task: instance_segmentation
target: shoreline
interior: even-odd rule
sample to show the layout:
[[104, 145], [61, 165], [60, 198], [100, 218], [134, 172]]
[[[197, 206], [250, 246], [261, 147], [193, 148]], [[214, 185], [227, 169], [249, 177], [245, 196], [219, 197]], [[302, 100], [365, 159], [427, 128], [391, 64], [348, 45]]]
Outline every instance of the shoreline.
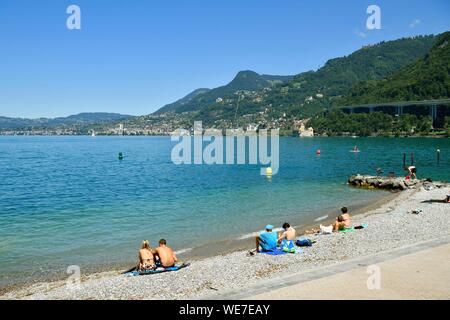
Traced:
[[[349, 135], [330, 135], [332, 136], [318, 134], [311, 137], [301, 137], [298, 135], [281, 134], [280, 132], [279, 137], [306, 138], [353, 138], [351, 139], [358, 138], [435, 138], [439, 139], [446, 138], [450, 137], [446, 134], [415, 135], [382, 135], [355, 136]], [[92, 134], [5, 134], [0, 131], [0, 137], [66, 137], [92, 137]], [[168, 133], [166, 134], [154, 134], [149, 135], [127, 134], [119, 135], [121, 134], [98, 134], [92, 138], [99, 137], [171, 137], [173, 133]], [[248, 136], [248, 134], [243, 134], [243, 136]]]
[[[397, 248], [415, 241], [426, 240], [440, 236], [444, 237], [450, 235], [450, 214], [450, 205], [439, 203], [424, 203], [423, 201], [443, 198], [450, 193], [450, 185], [446, 184], [443, 188], [436, 188], [430, 191], [411, 189], [392, 195], [391, 199], [379, 205], [372, 203], [360, 213], [353, 216], [354, 225], [368, 222], [369, 228], [345, 234], [321, 235], [307, 236], [317, 241], [312, 247], [302, 249], [303, 253], [291, 255], [275, 256], [258, 255], [251, 257], [247, 256], [247, 250], [237, 250], [198, 260], [193, 259], [190, 267], [177, 272], [139, 277], [126, 277], [115, 271], [104, 272], [83, 276], [80, 290], [67, 289], [64, 281], [41, 283], [25, 287], [13, 289], [2, 295], [0, 299], [186, 299], [207, 299], [215, 294], [229, 290], [243, 288], [257, 283], [263, 279], [273, 279], [288, 274], [345, 261], [352, 258], [381, 252], [387, 248]], [[413, 215], [406, 212], [420, 207], [424, 212], [419, 215]], [[155, 292], [155, 285], [160, 290]]]
[[[177, 256], [181, 261], [196, 262], [200, 262], [207, 259], [242, 251], [246, 252], [254, 248], [255, 244], [254, 237], [264, 230], [256, 230], [248, 233], [237, 235], [227, 238], [218, 239], [206, 244], [201, 244], [187, 248], [174, 249]], [[288, 221], [297, 231], [297, 237], [304, 235], [305, 231], [309, 230], [315, 227], [319, 224], [332, 224], [339, 213], [339, 207], [332, 210], [328, 208], [324, 208], [318, 213], [318, 217], [312, 216], [305, 217], [300, 215], [297, 215]], [[35, 286], [46, 284], [55, 284], [67, 279], [68, 275], [63, 272], [53, 273], [47, 277], [43, 276], [39, 276], [31, 280], [22, 280], [12, 284], [0, 287], [0, 300], [1, 295]], [[349, 207], [353, 216], [363, 214], [368, 211], [379, 207], [384, 203], [392, 200], [399, 196], [399, 193], [391, 193], [385, 190], [373, 190], [369, 192], [377, 192], [381, 195], [375, 199], [367, 200], [360, 200], [354, 205], [350, 202]], [[131, 261], [98, 265], [90, 265], [82, 267], [84, 270], [82, 277], [87, 279], [100, 275], [112, 273], [117, 273], [128, 269], [132, 266], [132, 262]], [[280, 226], [284, 221], [278, 221]], [[276, 226], [277, 231], [282, 227]]]

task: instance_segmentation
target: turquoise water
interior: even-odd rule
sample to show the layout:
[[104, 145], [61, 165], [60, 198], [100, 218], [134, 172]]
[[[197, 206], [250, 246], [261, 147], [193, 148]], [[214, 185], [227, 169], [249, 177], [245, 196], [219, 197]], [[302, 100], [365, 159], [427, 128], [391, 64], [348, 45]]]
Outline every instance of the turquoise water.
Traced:
[[[174, 165], [170, 158], [172, 143], [168, 137], [0, 137], [0, 257], [0, 287], [21, 281], [63, 273], [69, 265], [79, 265], [83, 270], [107, 264], [111, 265], [135, 261], [141, 239], [149, 239], [153, 245], [161, 238], [166, 238], [176, 250], [192, 248], [209, 242], [240, 237], [261, 229], [267, 222], [279, 226], [284, 220], [311, 221], [326, 212], [334, 213], [343, 205], [350, 206], [380, 197], [385, 193], [351, 188], [346, 185], [347, 176], [356, 173], [375, 174], [375, 169], [380, 166], [385, 172], [394, 171], [401, 176], [403, 152], [414, 153], [419, 177], [430, 177], [436, 180], [450, 180], [450, 139], [330, 138], [280, 138], [280, 172], [270, 180], [259, 174], [260, 165], [218, 165], [214, 166]], [[436, 148], [441, 149], [441, 164], [436, 163]], [[359, 154], [348, 152], [356, 143], [361, 150]], [[123, 152], [126, 157], [122, 162], [117, 159], [118, 152]], [[323, 151], [320, 157], [314, 153], [319, 147]]]

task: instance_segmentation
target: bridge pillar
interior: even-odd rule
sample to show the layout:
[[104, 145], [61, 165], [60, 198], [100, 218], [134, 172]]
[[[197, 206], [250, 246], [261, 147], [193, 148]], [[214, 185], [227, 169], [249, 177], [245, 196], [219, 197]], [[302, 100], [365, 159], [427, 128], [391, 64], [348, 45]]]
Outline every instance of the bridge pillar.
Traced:
[[403, 106], [396, 106], [395, 109], [395, 116], [401, 116], [403, 113]]
[[430, 111], [433, 122], [437, 119], [437, 105], [434, 105], [430, 106]]
[[369, 113], [373, 113], [374, 111], [374, 107], [369, 107]]

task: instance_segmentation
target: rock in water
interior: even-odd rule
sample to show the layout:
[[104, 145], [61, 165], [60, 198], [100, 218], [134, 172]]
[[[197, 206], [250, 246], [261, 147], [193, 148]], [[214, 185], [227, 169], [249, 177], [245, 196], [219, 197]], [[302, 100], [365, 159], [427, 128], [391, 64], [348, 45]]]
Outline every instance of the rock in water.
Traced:
[[353, 186], [361, 187], [366, 188], [371, 188], [393, 190], [405, 190], [409, 188], [414, 187], [418, 185], [422, 185], [423, 181], [419, 180], [410, 180], [408, 181], [401, 177], [383, 177], [377, 176], [361, 175], [360, 174], [352, 176], [348, 179], [348, 183]]

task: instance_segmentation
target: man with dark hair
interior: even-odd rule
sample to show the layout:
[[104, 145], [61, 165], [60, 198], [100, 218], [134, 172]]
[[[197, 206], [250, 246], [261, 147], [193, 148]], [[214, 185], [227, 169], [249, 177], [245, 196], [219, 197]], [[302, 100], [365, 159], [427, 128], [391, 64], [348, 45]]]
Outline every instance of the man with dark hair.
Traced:
[[333, 225], [333, 231], [338, 232], [336, 231], [343, 230], [349, 228], [351, 228], [351, 218], [349, 214], [348, 213], [348, 208], [346, 207], [342, 207], [341, 209], [341, 213], [342, 213], [336, 220], [336, 221]]
[[171, 248], [167, 246], [167, 242], [164, 238], [159, 241], [159, 247], [154, 250], [154, 255], [155, 255], [159, 258], [159, 262], [163, 268], [166, 268], [173, 267], [177, 261], [177, 257], [176, 256]]
[[284, 231], [284, 232], [280, 233], [278, 237], [278, 242], [281, 242], [281, 247], [283, 251], [288, 252], [295, 252], [295, 247], [294, 242], [296, 235], [296, 231], [289, 223], [285, 222], [282, 227]]
[[296, 230], [287, 222], [282, 225], [284, 232], [280, 233], [278, 239], [279, 242], [283, 240], [294, 240], [296, 236]]

